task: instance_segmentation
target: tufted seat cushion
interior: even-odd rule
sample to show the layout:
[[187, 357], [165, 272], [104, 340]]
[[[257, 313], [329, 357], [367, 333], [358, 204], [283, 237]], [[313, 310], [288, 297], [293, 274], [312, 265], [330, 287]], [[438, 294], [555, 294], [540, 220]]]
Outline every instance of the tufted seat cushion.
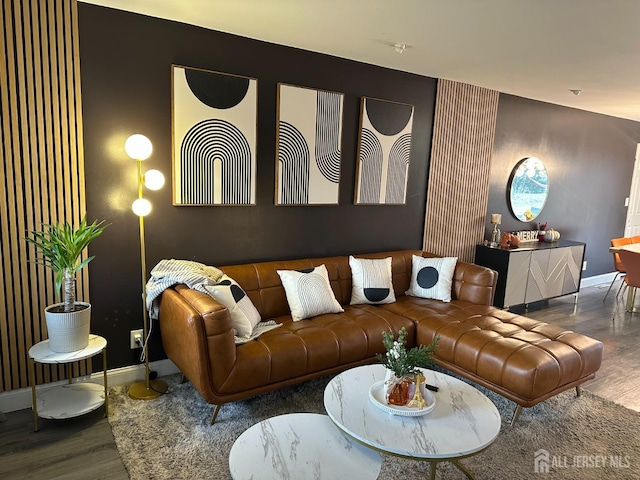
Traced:
[[402, 297], [396, 304], [385, 306], [388, 310], [411, 319], [416, 323], [417, 343], [428, 344], [438, 335], [440, 339], [436, 359], [437, 363], [493, 390], [525, 407], [531, 406], [593, 376], [600, 366], [603, 350], [602, 342], [561, 328], [489, 306], [457, 301], [445, 308], [442, 303], [431, 300]]
[[241, 369], [234, 368], [223, 384], [216, 386], [221, 394], [235, 394], [247, 388], [256, 388], [288, 380], [292, 377], [302, 377], [322, 371], [343, 370], [345, 366], [371, 363], [371, 358], [381, 351], [382, 339], [382, 332], [391, 330], [396, 332], [403, 327], [407, 328], [410, 345], [415, 342], [415, 326], [412, 321], [388, 311], [366, 305], [344, 306], [344, 313], [319, 315], [312, 319], [293, 321], [290, 316], [278, 317], [274, 319], [283, 326], [265, 333], [255, 341], [237, 346], [237, 364]]

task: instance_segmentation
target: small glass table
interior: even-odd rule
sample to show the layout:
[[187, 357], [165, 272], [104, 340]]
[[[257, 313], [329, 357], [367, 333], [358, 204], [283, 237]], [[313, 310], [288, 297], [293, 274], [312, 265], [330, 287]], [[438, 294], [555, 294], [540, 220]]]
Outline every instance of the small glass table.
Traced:
[[436, 403], [432, 411], [422, 416], [404, 416], [387, 413], [374, 404], [369, 397], [369, 389], [376, 383], [385, 379], [386, 369], [380, 364], [352, 368], [331, 379], [324, 392], [324, 403], [327, 413], [335, 425], [343, 432], [360, 443], [375, 450], [408, 459], [429, 461], [431, 465], [430, 479], [435, 479], [437, 463], [447, 461], [453, 463], [470, 479], [476, 478], [459, 460], [479, 453], [490, 446], [500, 433], [501, 417], [495, 405], [483, 394], [473, 387], [451, 376], [429, 370], [423, 370], [427, 383], [438, 387], [439, 391], [435, 393]]
[[[32, 405], [34, 417], [34, 431], [38, 431], [38, 417], [53, 419], [61, 419], [70, 418], [86, 414], [104, 405], [105, 411], [105, 417], [108, 416], [107, 369], [106, 351], [107, 343], [106, 339], [97, 335], [90, 335], [88, 346], [81, 350], [65, 353], [52, 352], [49, 346], [49, 340], [42, 341], [32, 346], [29, 351], [29, 374], [32, 391]], [[36, 391], [35, 362], [50, 364], [66, 364], [68, 384], [58, 386], [48, 389], [38, 396]], [[103, 386], [92, 383], [72, 383], [72, 363], [93, 357], [102, 352], [103, 356]]]

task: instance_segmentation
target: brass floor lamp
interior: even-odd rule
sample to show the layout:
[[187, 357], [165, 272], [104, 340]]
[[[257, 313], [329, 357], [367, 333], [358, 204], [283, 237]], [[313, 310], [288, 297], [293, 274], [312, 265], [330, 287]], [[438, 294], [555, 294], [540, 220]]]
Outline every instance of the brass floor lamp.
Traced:
[[146, 261], [144, 217], [151, 212], [152, 206], [150, 202], [143, 197], [143, 187], [156, 191], [164, 185], [164, 175], [156, 169], [143, 172], [142, 163], [152, 154], [152, 144], [148, 138], [140, 134], [136, 134], [129, 137], [125, 143], [125, 149], [129, 157], [137, 161], [137, 174], [138, 198], [132, 203], [132, 210], [139, 218], [140, 249], [141, 257], [142, 301], [143, 315], [143, 355], [145, 366], [145, 380], [132, 384], [128, 392], [130, 397], [134, 399], [149, 400], [156, 398], [166, 392], [168, 387], [162, 380], [150, 380], [148, 350], [148, 342], [150, 331], [149, 320], [146, 303], [146, 284], [147, 280]]

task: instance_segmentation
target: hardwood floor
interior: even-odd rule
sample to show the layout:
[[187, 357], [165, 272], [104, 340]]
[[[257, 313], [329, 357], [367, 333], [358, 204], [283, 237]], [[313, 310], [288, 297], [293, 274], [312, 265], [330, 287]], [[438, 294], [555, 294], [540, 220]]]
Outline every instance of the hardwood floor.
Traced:
[[[6, 414], [7, 421], [0, 423], [0, 478], [9, 480], [14, 478], [47, 479], [93, 479], [120, 480], [128, 479], [128, 475], [119, 457], [110, 428], [100, 409], [82, 417], [62, 421], [40, 420], [40, 432], [33, 432], [33, 420], [31, 409]], [[640, 338], [640, 313], [631, 314], [624, 311], [624, 300], [618, 299], [619, 305], [614, 319], [616, 285], [605, 302], [602, 301], [606, 292], [607, 285], [583, 288], [580, 295], [574, 312], [574, 296], [569, 296], [529, 305], [528, 311], [521, 307], [511, 309], [538, 320], [554, 324], [601, 340], [606, 345], [603, 364], [595, 379], [585, 384], [583, 388], [598, 395], [640, 412], [640, 355], [638, 351]]]

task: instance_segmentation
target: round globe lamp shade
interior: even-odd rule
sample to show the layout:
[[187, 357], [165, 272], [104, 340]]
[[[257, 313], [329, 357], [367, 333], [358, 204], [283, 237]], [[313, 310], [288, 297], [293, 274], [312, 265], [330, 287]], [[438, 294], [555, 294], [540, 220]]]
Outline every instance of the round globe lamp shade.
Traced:
[[128, 156], [133, 159], [138, 160], [146, 160], [151, 154], [153, 149], [151, 141], [145, 136], [141, 134], [134, 134], [127, 139], [125, 143], [125, 150]]
[[139, 198], [133, 202], [132, 207], [133, 212], [138, 216], [142, 217], [147, 215], [151, 212], [152, 208], [151, 203], [147, 200], [143, 198]]
[[144, 183], [147, 188], [151, 190], [158, 190], [164, 186], [165, 180], [164, 175], [158, 170], [152, 169], [145, 172], [144, 177]]

